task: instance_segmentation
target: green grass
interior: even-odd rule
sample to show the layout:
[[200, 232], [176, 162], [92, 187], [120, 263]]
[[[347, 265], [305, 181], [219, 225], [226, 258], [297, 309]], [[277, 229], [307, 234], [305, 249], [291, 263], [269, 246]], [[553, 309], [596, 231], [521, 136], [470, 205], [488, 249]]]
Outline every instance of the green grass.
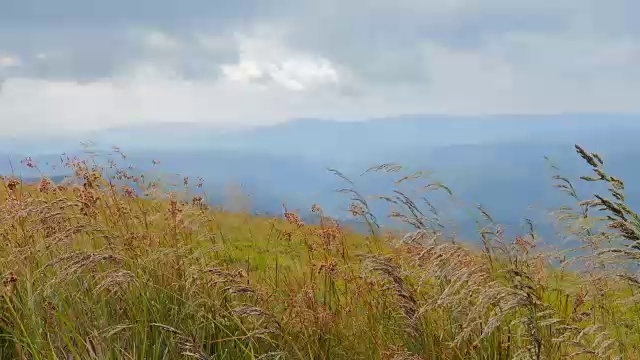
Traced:
[[[0, 308], [0, 359], [313, 359], [599, 359], [640, 357], [640, 314], [637, 279], [625, 266], [637, 264], [636, 242], [637, 216], [621, 202], [623, 185], [606, 174], [597, 156], [578, 149], [581, 156], [593, 166], [597, 180], [611, 183], [611, 202], [603, 198], [580, 204], [562, 214], [588, 246], [581, 266], [568, 269], [549, 265], [557, 254], [536, 252], [534, 233], [507, 240], [488, 216], [481, 232], [485, 250], [472, 250], [443, 239], [427, 225], [427, 217], [402, 193], [391, 199], [400, 208], [393, 216], [415, 225], [418, 231], [409, 238], [379, 230], [364, 198], [351, 189], [343, 191], [354, 196], [353, 215], [369, 222], [371, 232], [368, 236], [346, 230], [314, 208], [322, 225], [302, 225], [294, 214], [286, 213], [287, 221], [223, 212], [204, 206], [199, 198], [187, 199], [185, 194], [162, 194], [133, 177], [151, 196], [138, 197], [122, 188], [108, 185], [116, 179], [103, 178], [101, 169], [79, 161], [66, 164], [75, 171], [80, 184], [62, 189], [44, 180], [40, 186], [27, 186], [7, 177], [0, 193], [0, 268], [3, 279]], [[587, 207], [601, 207], [608, 218], [585, 214]], [[562, 190], [573, 190], [566, 181]], [[627, 252], [611, 252], [614, 246]]]

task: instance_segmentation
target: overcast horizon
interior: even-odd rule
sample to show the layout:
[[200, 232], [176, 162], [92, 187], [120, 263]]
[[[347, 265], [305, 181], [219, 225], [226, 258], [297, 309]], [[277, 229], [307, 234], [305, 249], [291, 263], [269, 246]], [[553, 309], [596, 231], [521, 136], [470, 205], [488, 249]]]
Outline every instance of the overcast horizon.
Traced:
[[557, 1], [457, 0], [437, 1], [401, 0], [390, 3], [376, 0], [330, 1], [268, 1], [248, 0], [224, 1], [102, 1], [61, 0], [54, 2], [0, 0], [0, 127], [0, 132], [9, 136], [73, 133], [157, 122], [191, 122], [223, 127], [266, 125], [297, 118], [370, 118], [412, 113], [471, 114], [520, 113], [640, 113], [640, 104], [635, 97], [640, 91], [640, 27], [633, 17], [640, 9], [640, 3], [629, 0], [573, 0]]

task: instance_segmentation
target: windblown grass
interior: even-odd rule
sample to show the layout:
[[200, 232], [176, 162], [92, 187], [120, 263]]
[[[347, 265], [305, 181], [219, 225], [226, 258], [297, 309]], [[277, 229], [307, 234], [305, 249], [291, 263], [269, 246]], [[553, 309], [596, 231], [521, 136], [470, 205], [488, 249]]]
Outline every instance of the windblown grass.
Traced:
[[[537, 252], [535, 230], [511, 240], [483, 209], [486, 221], [479, 230], [484, 250], [475, 252], [441, 235], [436, 211], [425, 211], [400, 190], [380, 199], [397, 207], [391, 216], [415, 227], [415, 232], [399, 235], [381, 231], [365, 197], [352, 188], [341, 190], [353, 197], [351, 213], [367, 222], [370, 232], [367, 236], [347, 231], [315, 206], [311, 209], [319, 218], [319, 225], [305, 225], [295, 213], [284, 210], [284, 221], [223, 212], [208, 207], [202, 195], [186, 197], [187, 192], [161, 193], [158, 185], [120, 170], [106, 170], [90, 162], [67, 159], [64, 164], [75, 172], [75, 182], [62, 186], [44, 178], [36, 187], [7, 176], [0, 194], [0, 269], [3, 276], [0, 309], [0, 359], [318, 359], [604, 359], [640, 357], [640, 281], [635, 267], [640, 257], [640, 218], [624, 204], [624, 183], [606, 173], [601, 158], [578, 147], [577, 151], [596, 174], [583, 180], [609, 183], [609, 195], [581, 201], [569, 180], [557, 175], [558, 186], [577, 200], [576, 209], [562, 209], [561, 220], [584, 242], [580, 255]], [[423, 189], [451, 191], [439, 183], [423, 185]], [[383, 165], [368, 171], [397, 172], [393, 165]], [[139, 189], [119, 185], [125, 180]]]

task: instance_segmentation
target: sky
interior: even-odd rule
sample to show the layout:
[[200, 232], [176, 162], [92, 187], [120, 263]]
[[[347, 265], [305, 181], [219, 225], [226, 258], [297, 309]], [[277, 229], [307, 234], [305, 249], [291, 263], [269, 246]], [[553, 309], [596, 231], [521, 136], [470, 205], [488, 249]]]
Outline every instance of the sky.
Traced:
[[640, 2], [636, 0], [271, 0], [0, 0], [0, 132], [5, 135], [68, 133], [161, 122], [196, 122], [221, 127], [264, 125], [302, 117], [353, 119], [415, 113], [477, 114], [499, 113], [640, 112], [640, 24], [635, 17], [640, 13]]

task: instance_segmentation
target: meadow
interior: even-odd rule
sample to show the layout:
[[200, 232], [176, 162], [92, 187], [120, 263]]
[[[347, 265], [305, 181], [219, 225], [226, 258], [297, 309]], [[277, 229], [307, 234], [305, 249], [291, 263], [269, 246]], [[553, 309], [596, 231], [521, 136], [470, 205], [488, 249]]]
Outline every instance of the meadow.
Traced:
[[[0, 192], [0, 359], [378, 359], [395, 360], [444, 359], [640, 359], [640, 281], [636, 267], [640, 260], [640, 216], [625, 204], [623, 181], [607, 173], [601, 156], [576, 146], [577, 155], [593, 170], [578, 181], [600, 182], [609, 190], [601, 194], [577, 194], [571, 180], [555, 175], [559, 196], [568, 196], [576, 206], [554, 210], [565, 235], [580, 241], [577, 249], [560, 250], [540, 247], [533, 222], [521, 235], [511, 239], [482, 207], [477, 239], [457, 239], [442, 235], [436, 209], [424, 210], [414, 198], [397, 190], [376, 199], [390, 203], [390, 214], [372, 214], [368, 205], [372, 199], [359, 193], [345, 177], [342, 192], [353, 201], [348, 211], [367, 225], [368, 233], [356, 232], [325, 215], [319, 206], [310, 204], [317, 221], [307, 225], [283, 204], [283, 218], [268, 218], [224, 211], [209, 205], [198, 179], [186, 178], [168, 190], [159, 183], [117, 167], [114, 160], [108, 169], [87, 159], [63, 158], [60, 163], [75, 173], [72, 181], [58, 184], [44, 177], [35, 185], [10, 175], [3, 176]], [[378, 227], [377, 216], [389, 216], [413, 228], [409, 233]], [[418, 175], [398, 178], [398, 182], [413, 181], [424, 191], [451, 191], [440, 183], [422, 183]], [[396, 165], [386, 164], [368, 170], [399, 177]], [[23, 166], [38, 168], [27, 159]]]

